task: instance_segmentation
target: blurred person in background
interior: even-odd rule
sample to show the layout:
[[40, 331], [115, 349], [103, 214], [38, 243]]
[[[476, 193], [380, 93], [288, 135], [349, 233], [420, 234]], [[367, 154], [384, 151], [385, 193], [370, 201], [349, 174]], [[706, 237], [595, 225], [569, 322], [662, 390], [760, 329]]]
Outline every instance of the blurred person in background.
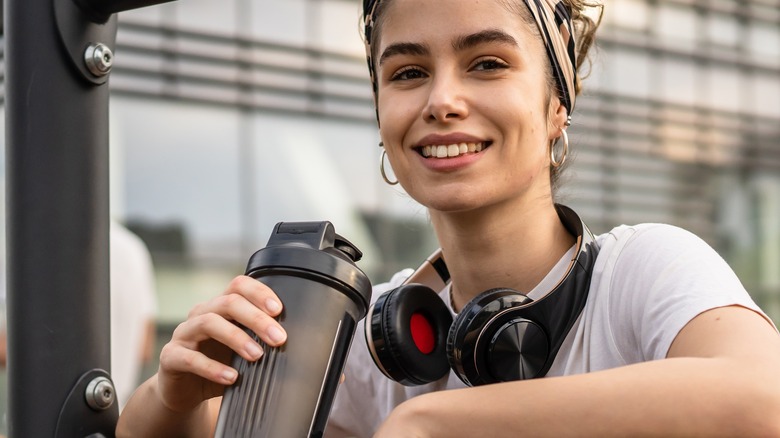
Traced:
[[155, 319], [157, 310], [153, 265], [149, 251], [141, 239], [116, 221], [112, 221], [110, 226], [111, 322], [111, 374], [117, 393], [121, 410], [140, 382], [143, 366], [151, 361], [155, 350], [156, 328]]

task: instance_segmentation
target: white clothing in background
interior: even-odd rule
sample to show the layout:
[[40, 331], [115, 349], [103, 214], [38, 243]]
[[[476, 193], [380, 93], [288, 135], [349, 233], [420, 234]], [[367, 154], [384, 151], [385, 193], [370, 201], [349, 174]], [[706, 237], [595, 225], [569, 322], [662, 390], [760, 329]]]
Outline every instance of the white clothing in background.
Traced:
[[121, 410], [138, 385], [142, 368], [142, 348], [145, 343], [149, 323], [154, 321], [156, 313], [156, 300], [152, 262], [149, 252], [141, 239], [119, 224], [112, 221], [110, 229], [111, 317], [111, 374], [117, 393]]

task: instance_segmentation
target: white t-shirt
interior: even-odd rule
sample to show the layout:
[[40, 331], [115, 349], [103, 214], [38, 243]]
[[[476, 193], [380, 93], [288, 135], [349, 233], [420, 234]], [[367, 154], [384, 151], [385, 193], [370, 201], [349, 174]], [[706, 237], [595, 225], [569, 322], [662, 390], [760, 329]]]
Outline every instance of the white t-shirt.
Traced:
[[[584, 309], [566, 338], [547, 376], [573, 375], [665, 358], [674, 338], [688, 322], [704, 311], [724, 306], [737, 305], [755, 310], [769, 320], [753, 301], [727, 263], [708, 245], [694, 234], [674, 226], [658, 224], [644, 224], [635, 226], [621, 226], [597, 237], [600, 250], [594, 266], [588, 298]], [[373, 362], [367, 348], [361, 322], [358, 327], [345, 369], [346, 380], [338, 388], [325, 437], [347, 436], [370, 437], [397, 404], [415, 396], [438, 390], [466, 387], [453, 372], [439, 381], [415, 387], [405, 387], [385, 377]], [[573, 247], [527, 296], [535, 299], [547, 292], [565, 273]], [[405, 270], [395, 275], [390, 282], [374, 287], [373, 300], [385, 291], [398, 286], [413, 271]], [[449, 286], [438, 294], [449, 307]]]
[[110, 228], [110, 255], [111, 373], [121, 410], [139, 384], [143, 364], [141, 358], [142, 347], [145, 343], [149, 323], [154, 321], [157, 309], [153, 268], [150, 253], [141, 239], [118, 223], [112, 222]]

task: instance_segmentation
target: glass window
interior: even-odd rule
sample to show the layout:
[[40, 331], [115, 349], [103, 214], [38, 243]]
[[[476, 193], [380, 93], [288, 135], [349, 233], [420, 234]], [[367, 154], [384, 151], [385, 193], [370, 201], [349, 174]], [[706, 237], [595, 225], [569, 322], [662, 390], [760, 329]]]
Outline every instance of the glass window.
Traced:
[[749, 83], [751, 89], [750, 104], [749, 112], [764, 115], [770, 117], [780, 118], [780, 88], [780, 82], [778, 75], [764, 72], [759, 73], [755, 73]]
[[157, 226], [178, 226], [186, 249], [197, 257], [206, 257], [214, 259], [236, 257], [229, 247], [239, 241], [239, 124], [238, 111], [172, 102], [157, 102], [153, 105], [141, 100], [113, 98], [112, 108], [116, 121], [114, 139], [122, 143], [126, 191], [124, 195], [126, 217]]
[[707, 92], [705, 97], [707, 106], [721, 110], [734, 111], [738, 111], [742, 109], [743, 99], [743, 90], [739, 72], [737, 69], [720, 66], [710, 68], [709, 72]]
[[771, 64], [775, 66], [780, 66], [780, 28], [777, 23], [770, 24], [754, 22], [750, 26], [748, 30], [748, 44], [753, 54], [761, 58], [763, 62]]
[[692, 9], [679, 6], [662, 3], [658, 6], [655, 21], [656, 32], [664, 38], [674, 42], [675, 46], [686, 45], [690, 46], [697, 38], [697, 34], [698, 30], [697, 25], [698, 16]]
[[675, 103], [690, 105], [695, 105], [696, 103], [698, 77], [700, 73], [698, 71], [697, 65], [687, 58], [677, 57], [666, 57], [661, 59], [661, 97], [665, 100]]
[[165, 3], [151, 9], [159, 8], [166, 20], [165, 24], [172, 25], [188, 30], [196, 30], [211, 33], [234, 34], [236, 29], [237, 5], [237, 0], [223, 0], [219, 1], [207, 0], [188, 0], [184, 2]]
[[623, 27], [638, 30], [643, 30], [647, 28], [648, 6], [646, 2], [638, 0], [610, 0], [609, 4], [605, 6], [604, 18], [605, 22], [615, 27]]
[[713, 13], [706, 20], [706, 37], [710, 43], [727, 46], [736, 46], [739, 40], [740, 30], [740, 25], [735, 16]]
[[306, 8], [310, 0], [242, 0], [250, 4], [251, 26], [251, 36], [262, 40], [300, 45], [305, 45], [307, 40], [307, 19]]
[[358, 18], [362, 9], [360, 2], [331, 1], [322, 1], [321, 14], [322, 28], [326, 30], [321, 34], [321, 44], [323, 49], [330, 51], [345, 52], [357, 56], [364, 57], [365, 51], [361, 35], [362, 27], [360, 27]]
[[606, 64], [605, 79], [612, 84], [612, 91], [621, 94], [638, 97], [645, 97], [649, 96], [650, 90], [650, 62], [647, 54], [629, 50], [617, 49], [604, 57]]

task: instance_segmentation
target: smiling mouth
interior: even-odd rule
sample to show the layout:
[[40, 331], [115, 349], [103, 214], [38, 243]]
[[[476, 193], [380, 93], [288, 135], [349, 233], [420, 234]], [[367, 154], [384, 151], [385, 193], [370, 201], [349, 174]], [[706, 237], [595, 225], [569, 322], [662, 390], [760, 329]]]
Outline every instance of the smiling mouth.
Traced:
[[417, 151], [425, 158], [451, 158], [456, 157], [470, 153], [478, 153], [490, 146], [492, 142], [488, 141], [483, 142], [467, 143], [461, 143], [445, 145], [428, 145], [417, 147]]

